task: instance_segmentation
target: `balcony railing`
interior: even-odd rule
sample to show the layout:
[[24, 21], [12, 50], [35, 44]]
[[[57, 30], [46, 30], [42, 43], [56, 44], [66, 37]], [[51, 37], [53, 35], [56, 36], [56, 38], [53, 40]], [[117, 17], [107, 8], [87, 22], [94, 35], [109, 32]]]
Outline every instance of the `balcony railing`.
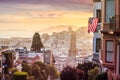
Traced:
[[110, 18], [110, 30], [115, 30], [116, 28], [116, 18], [117, 17], [113, 16], [111, 17]]
[[115, 16], [117, 15], [110, 17], [110, 30], [116, 30], [120, 29], [120, 15], [118, 16], [119, 15]]

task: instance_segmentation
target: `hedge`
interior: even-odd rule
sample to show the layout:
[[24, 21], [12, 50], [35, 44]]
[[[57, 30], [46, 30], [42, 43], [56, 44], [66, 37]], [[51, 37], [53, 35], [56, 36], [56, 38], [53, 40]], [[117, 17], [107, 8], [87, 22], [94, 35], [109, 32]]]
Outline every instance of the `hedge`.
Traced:
[[28, 73], [26, 72], [16, 72], [12, 75], [14, 75], [14, 80], [27, 80]]

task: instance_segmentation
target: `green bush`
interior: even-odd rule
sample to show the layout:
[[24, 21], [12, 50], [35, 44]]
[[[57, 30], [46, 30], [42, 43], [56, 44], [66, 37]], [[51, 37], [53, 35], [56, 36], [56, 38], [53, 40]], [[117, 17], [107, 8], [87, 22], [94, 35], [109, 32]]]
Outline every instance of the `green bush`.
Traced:
[[94, 67], [99, 67], [99, 65], [93, 62], [83, 62], [85, 63], [78, 64], [77, 68], [84, 71], [85, 76], [85, 80], [88, 80], [88, 73], [90, 70], [96, 68]]
[[91, 80], [95, 80], [95, 78], [99, 73], [99, 69], [100, 68], [96, 67], [95, 68], [90, 70], [89, 72], [88, 70], [88, 74], [89, 78], [87, 79]]
[[95, 79], [96, 80], [107, 80], [107, 72], [103, 72], [105, 73], [98, 74]]
[[28, 75], [27, 72], [16, 72], [12, 75], [14, 75], [14, 80], [26, 80]]

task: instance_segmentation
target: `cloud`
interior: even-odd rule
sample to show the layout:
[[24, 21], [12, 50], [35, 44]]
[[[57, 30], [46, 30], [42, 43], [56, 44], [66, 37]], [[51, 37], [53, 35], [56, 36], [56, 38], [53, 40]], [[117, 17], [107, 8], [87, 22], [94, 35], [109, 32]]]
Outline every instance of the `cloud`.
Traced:
[[53, 30], [61, 30], [59, 31], [64, 30], [68, 30], [69, 27], [72, 27], [73, 29], [74, 30], [78, 28], [78, 27], [71, 25], [58, 25], [60, 26], [55, 26], [47, 28], [48, 30], [52, 29]]
[[[80, 11], [92, 11], [92, 4], [91, 0], [0, 0], [0, 3], [4, 4], [2, 3], [8, 3], [9, 4], [8, 7], [11, 3], [12, 4], [12, 8], [16, 9], [17, 8], [21, 10], [21, 9], [26, 10], [43, 10], [41, 11], [48, 10], [66, 10], [71, 11], [69, 10], [75, 11], [79, 10]], [[16, 6], [13, 5], [14, 3], [15, 5]]]
[[[66, 26], [67, 25], [73, 25], [77, 26], [82, 25], [86, 25], [87, 23], [88, 17], [92, 16], [92, 0], [0, 0], [0, 26], [1, 24], [0, 32], [7, 32], [7, 30], [10, 34], [10, 30], [12, 32], [18, 32], [24, 35], [22, 32], [31, 32], [35, 31], [39, 31], [44, 33], [45, 32], [51, 32], [55, 31], [55, 32], [63, 30], [68, 30], [66, 29], [70, 26]], [[63, 25], [62, 26], [58, 26], [57, 25]], [[54, 27], [51, 27], [49, 26], [53, 26]], [[48, 27], [49, 27], [51, 28], [45, 28]], [[75, 27], [74, 27], [75, 29], [77, 28]], [[86, 16], [81, 16], [84, 15]], [[26, 35], [28, 34], [29, 35], [28, 33]]]
[[91, 5], [92, 4], [92, 0], [67, 0], [71, 2], [71, 3], [78, 4], [84, 4]]
[[44, 33], [46, 32], [50, 33], [55, 32], [67, 31], [69, 27], [72, 27], [73, 30], [77, 30], [78, 28], [78, 26], [68, 25], [61, 25], [57, 26], [53, 26], [46, 28], [43, 29], [36, 32]]
[[52, 17], [57, 15], [52, 13], [47, 15], [51, 17]]
[[0, 0], [0, 2], [13, 3], [21, 3], [34, 4], [47, 4], [45, 3], [49, 4], [53, 3], [51, 4], [56, 3], [58, 4], [59, 2], [60, 4], [63, 3], [72, 3], [77, 4], [81, 3], [90, 4], [92, 3], [92, 0]]
[[[27, 25], [31, 26], [35, 25], [37, 26], [41, 25], [45, 26], [64, 25], [86, 25], [88, 21], [87, 21], [89, 16], [90, 18], [92, 15], [92, 13], [85, 12], [73, 11], [32, 11], [34, 12], [28, 11], [24, 11], [26, 12], [18, 12], [14, 14], [6, 14], [0, 15], [0, 24], [4, 25], [4, 26], [8, 25], [7, 26], [13, 25], [14, 26], [27, 26]], [[85, 16], [80, 16], [82, 15], [87, 15]]]
[[21, 31], [19, 32], [24, 31], [28, 31], [24, 29], [1, 29], [0, 31], [4, 31], [2, 32], [7, 31]]

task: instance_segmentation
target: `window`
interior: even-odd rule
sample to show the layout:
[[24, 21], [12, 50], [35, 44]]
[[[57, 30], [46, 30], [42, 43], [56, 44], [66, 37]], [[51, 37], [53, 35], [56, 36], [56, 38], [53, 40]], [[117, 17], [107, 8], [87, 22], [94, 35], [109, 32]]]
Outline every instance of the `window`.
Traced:
[[98, 23], [101, 23], [101, 10], [96, 10], [96, 16], [98, 19]]
[[102, 39], [98, 38], [96, 40], [96, 52], [100, 52], [99, 51], [101, 48], [101, 40]]
[[106, 62], [113, 62], [113, 40], [107, 40], [106, 43], [106, 49], [105, 47], [106, 53]]
[[107, 23], [111, 22], [109, 20], [110, 16], [114, 16], [115, 14], [115, 0], [105, 0], [106, 3], [105, 4], [106, 11], [105, 12], [106, 17], [105, 15], [106, 21]]

